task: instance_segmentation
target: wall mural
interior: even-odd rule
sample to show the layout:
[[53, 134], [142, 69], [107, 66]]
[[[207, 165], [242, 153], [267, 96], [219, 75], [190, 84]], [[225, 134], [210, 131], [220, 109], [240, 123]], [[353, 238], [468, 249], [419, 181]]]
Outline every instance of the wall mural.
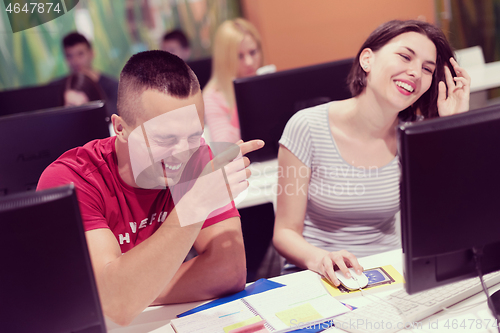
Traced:
[[224, 20], [240, 16], [240, 8], [238, 0], [81, 0], [64, 14], [45, 23], [29, 29], [13, 33], [4, 3], [0, 3], [0, 90], [43, 84], [68, 73], [61, 47], [61, 39], [69, 32], [77, 30], [91, 40], [95, 53], [94, 68], [117, 78], [123, 66], [130, 56], [140, 51], [159, 48], [161, 38], [166, 31], [176, 28], [183, 29], [191, 41], [192, 59], [210, 56], [211, 41], [217, 27]]

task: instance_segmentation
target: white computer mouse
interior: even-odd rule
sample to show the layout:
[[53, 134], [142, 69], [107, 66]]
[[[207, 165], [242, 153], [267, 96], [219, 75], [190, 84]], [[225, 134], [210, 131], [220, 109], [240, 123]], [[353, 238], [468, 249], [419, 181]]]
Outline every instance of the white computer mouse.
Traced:
[[356, 273], [354, 269], [350, 268], [348, 268], [351, 275], [351, 278], [346, 278], [342, 271], [338, 270], [335, 271], [336, 276], [343, 286], [350, 290], [358, 290], [359, 288], [363, 288], [367, 286], [369, 281], [368, 280], [367, 276], [363, 273], [359, 275]]

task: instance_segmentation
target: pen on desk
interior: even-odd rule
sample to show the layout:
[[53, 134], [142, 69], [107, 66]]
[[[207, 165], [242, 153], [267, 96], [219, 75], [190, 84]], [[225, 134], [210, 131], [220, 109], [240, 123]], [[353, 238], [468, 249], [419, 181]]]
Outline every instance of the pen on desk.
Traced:
[[234, 329], [228, 332], [229, 333], [269, 333], [265, 326], [265, 320], [261, 320], [261, 321], [242, 327]]

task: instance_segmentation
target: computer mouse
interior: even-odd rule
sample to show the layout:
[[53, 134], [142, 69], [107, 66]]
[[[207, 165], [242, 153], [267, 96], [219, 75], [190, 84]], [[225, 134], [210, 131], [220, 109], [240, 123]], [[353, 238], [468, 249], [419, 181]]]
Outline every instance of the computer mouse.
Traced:
[[343, 286], [350, 290], [358, 290], [358, 289], [366, 287], [368, 284], [368, 280], [367, 276], [363, 273], [362, 273], [358, 275], [353, 268], [348, 268], [351, 275], [351, 278], [346, 278], [342, 271], [339, 270], [335, 271], [336, 276]]

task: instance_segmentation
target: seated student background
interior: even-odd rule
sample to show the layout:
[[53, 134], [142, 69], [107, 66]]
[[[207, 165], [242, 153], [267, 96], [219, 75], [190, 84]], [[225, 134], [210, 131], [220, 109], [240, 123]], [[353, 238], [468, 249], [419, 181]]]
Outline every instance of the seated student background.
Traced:
[[[163, 51], [147, 51], [132, 56], [121, 72], [118, 96], [119, 115], [112, 115], [112, 121], [116, 136], [90, 142], [84, 146], [70, 150], [61, 156], [44, 171], [38, 184], [38, 190], [73, 182], [76, 187], [90, 255], [104, 314], [119, 324], [126, 325], [149, 305], [187, 302], [212, 298], [241, 290], [244, 286], [246, 277], [244, 248], [238, 211], [230, 200], [225, 181], [210, 183], [211, 177], [196, 178], [195, 170], [211, 171], [221, 161], [216, 156], [210, 164], [206, 154], [201, 153], [204, 110], [203, 100], [196, 76], [180, 58]], [[225, 167], [231, 191], [234, 197], [247, 187], [250, 172], [244, 168], [251, 163], [244, 157]], [[136, 166], [145, 160], [135, 158], [133, 141], [144, 134], [148, 139], [148, 145], [139, 151], [147, 156], [150, 152], [162, 154], [161, 163], [158, 159], [145, 170], [146, 179], [135, 173]], [[264, 142], [256, 140], [234, 146], [243, 154], [261, 147]], [[187, 192], [179, 200], [171, 186], [189, 184]], [[182, 263], [192, 245], [198, 251], [199, 256]], [[234, 168], [233, 163], [245, 163], [243, 168]], [[225, 210], [214, 213], [215, 208], [225, 206]], [[183, 227], [186, 217], [193, 222]], [[167, 123], [160, 122], [166, 117], [171, 117]], [[219, 202], [221, 193], [226, 201]], [[172, 120], [171, 115], [181, 115]]]
[[84, 104], [93, 101], [99, 100], [106, 101], [106, 96], [104, 92], [91, 78], [82, 72], [77, 72], [68, 76], [66, 80], [63, 95], [63, 106], [76, 106]]
[[[67, 64], [71, 74], [82, 72], [99, 85], [106, 98], [107, 111], [110, 116], [117, 113], [116, 107], [117, 103], [118, 81], [111, 77], [99, 72], [92, 67], [92, 63], [94, 58], [94, 53], [91, 45], [87, 38], [76, 31], [68, 34], [63, 38], [62, 43], [64, 53]], [[67, 80], [67, 77], [56, 80], [50, 83], [58, 83]]]
[[191, 50], [190, 43], [187, 37], [183, 31], [179, 29], [175, 29], [166, 33], [163, 37], [161, 45], [161, 49], [176, 55], [183, 60], [186, 61], [191, 57]]
[[288, 122], [281, 139], [278, 158], [279, 166], [279, 188], [284, 190], [278, 194], [273, 244], [287, 262], [284, 273], [300, 269], [310, 269], [330, 279], [336, 285], [340, 285], [334, 273], [335, 265], [347, 275], [347, 266], [362, 270], [356, 258], [400, 248], [400, 239], [396, 232], [395, 215], [399, 210], [399, 184], [400, 172], [397, 156], [397, 137], [396, 126], [399, 121], [414, 120], [418, 117], [430, 118], [463, 112], [469, 109], [470, 77], [454, 60], [451, 47], [440, 29], [430, 24], [419, 21], [390, 21], [378, 27], [368, 38], [359, 50], [349, 76], [349, 82], [352, 98], [325, 104], [299, 111]]
[[249, 22], [241, 18], [223, 22], [217, 30], [214, 37], [212, 75], [203, 92], [203, 96], [205, 103], [205, 120], [209, 130], [211, 140], [215, 142], [236, 142], [241, 139], [239, 123], [233, 85], [233, 79], [256, 75], [257, 69], [263, 65], [263, 57], [260, 36], [256, 28]]

